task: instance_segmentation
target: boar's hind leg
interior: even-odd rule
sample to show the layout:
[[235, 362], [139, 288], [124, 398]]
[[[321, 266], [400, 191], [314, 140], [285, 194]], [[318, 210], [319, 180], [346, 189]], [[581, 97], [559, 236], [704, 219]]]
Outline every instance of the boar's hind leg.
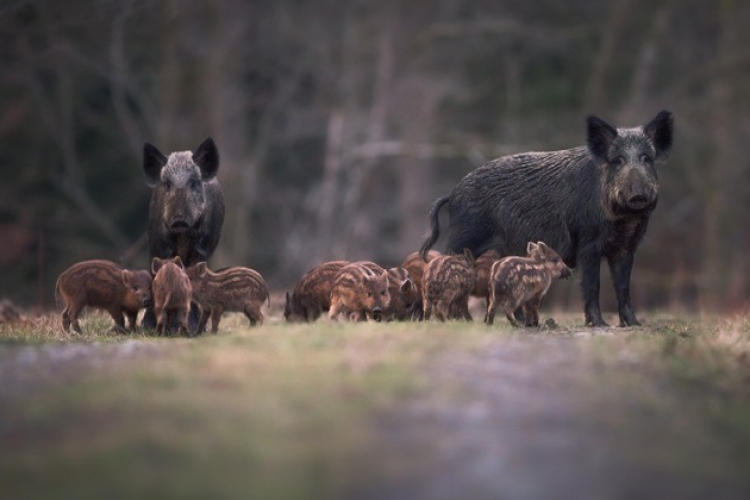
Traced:
[[197, 335], [205, 331], [209, 318], [211, 315], [211, 309], [205, 306], [202, 310], [196, 333]]
[[608, 257], [608, 262], [613, 281], [614, 287], [617, 295], [620, 326], [631, 326], [640, 325], [631, 306], [630, 293], [630, 281], [633, 262], [633, 252], [625, 252]]
[[[74, 304], [73, 306], [68, 308], [68, 318], [69, 326], [70, 324], [75, 332], [80, 334], [82, 331], [78, 319], [82, 309], [82, 306], [77, 306]], [[65, 330], [68, 331], [68, 329]]]
[[246, 304], [244, 308], [244, 313], [250, 321], [252, 326], [256, 326], [256, 324], [263, 324], [263, 316], [259, 306], [252, 304]]
[[62, 323], [63, 329], [66, 333], [67, 332], [69, 331], [71, 322], [69, 314], [69, 308], [66, 304], [66, 306], [62, 313]]

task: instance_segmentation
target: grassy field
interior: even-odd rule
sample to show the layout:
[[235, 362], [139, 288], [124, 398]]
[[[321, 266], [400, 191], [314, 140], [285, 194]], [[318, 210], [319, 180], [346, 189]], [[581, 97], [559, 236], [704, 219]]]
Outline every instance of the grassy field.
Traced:
[[[5, 498], [428, 498], [437, 483], [450, 499], [452, 473], [466, 467], [465, 481], [481, 486], [475, 499], [500, 491], [521, 499], [548, 476], [551, 492], [560, 468], [540, 469], [525, 486], [523, 473], [548, 455], [557, 463], [570, 452], [591, 456], [592, 471], [607, 465], [634, 471], [633, 480], [650, 484], [685, 477], [695, 493], [718, 492], [739, 498], [749, 492], [745, 471], [750, 470], [750, 320], [645, 315], [647, 325], [640, 328], [584, 329], [577, 316], [557, 318], [561, 326], [552, 330], [514, 330], [502, 323], [490, 329], [480, 323], [342, 324], [323, 321], [310, 325], [288, 325], [274, 319], [252, 330], [241, 316], [228, 315], [219, 334], [187, 339], [109, 333], [110, 319], [93, 313], [83, 322], [84, 336], [61, 334], [57, 317], [0, 326], [0, 483]], [[496, 490], [492, 474], [482, 476], [473, 458], [494, 456], [500, 442], [540, 454], [540, 458], [509, 465], [522, 472]], [[615, 499], [623, 488], [605, 475], [590, 491], [603, 491]], [[544, 432], [549, 428], [563, 436], [564, 446], [555, 448]], [[530, 439], [518, 442], [519, 419], [529, 423]], [[665, 492], [683, 492], [678, 486]]]

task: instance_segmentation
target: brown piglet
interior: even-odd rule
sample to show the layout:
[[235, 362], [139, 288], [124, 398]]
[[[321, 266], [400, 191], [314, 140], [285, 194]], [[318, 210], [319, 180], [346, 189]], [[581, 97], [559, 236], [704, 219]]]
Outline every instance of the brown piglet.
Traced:
[[192, 290], [191, 282], [185, 271], [181, 258], [177, 256], [170, 259], [161, 259], [155, 256], [152, 260], [152, 271], [154, 275], [152, 287], [154, 308], [156, 319], [156, 329], [159, 334], [168, 334], [174, 324], [178, 324], [181, 333], [188, 334], [188, 313], [190, 309]]
[[75, 264], [59, 275], [54, 294], [66, 304], [62, 314], [63, 329], [67, 332], [72, 324], [74, 332], [82, 333], [78, 318], [83, 308], [87, 306], [107, 310], [115, 322], [115, 328], [122, 333], [126, 331], [125, 323], [123, 315], [127, 316], [131, 330], [135, 330], [138, 311], [151, 303], [151, 277], [147, 270], [135, 271], [123, 269], [109, 260], [89, 260]]
[[467, 248], [462, 255], [444, 255], [435, 258], [427, 264], [423, 278], [423, 297], [424, 319], [429, 320], [434, 309], [437, 318], [442, 321], [449, 319], [464, 319], [468, 321], [472, 320], [468, 307], [469, 296], [474, 289], [476, 278], [474, 268], [474, 257]]
[[506, 257], [498, 261], [493, 265], [490, 279], [490, 296], [484, 323], [493, 324], [496, 308], [502, 306], [510, 323], [514, 326], [520, 326], [513, 314], [518, 308], [522, 308], [524, 314], [525, 326], [539, 326], [539, 307], [544, 296], [547, 292], [554, 278], [567, 278], [572, 273], [557, 253], [543, 242], [529, 242], [527, 246], [527, 257], [512, 256]]
[[288, 322], [311, 322], [317, 320], [323, 312], [328, 312], [331, 304], [331, 293], [335, 276], [344, 267], [350, 262], [338, 260], [321, 264], [309, 270], [301, 279], [291, 293], [287, 292], [284, 314], [285, 318]]
[[201, 315], [198, 327], [198, 332], [204, 331], [209, 318], [212, 322], [212, 332], [217, 334], [220, 318], [224, 311], [243, 312], [253, 326], [263, 322], [263, 315], [260, 309], [264, 302], [268, 302], [270, 307], [270, 296], [267, 284], [259, 272], [245, 267], [231, 267], [215, 272], [211, 271], [203, 261], [186, 269], [186, 273], [190, 279], [193, 289], [193, 299], [201, 308]]
[[339, 315], [344, 314], [345, 318], [351, 321], [365, 321], [370, 318], [381, 322], [390, 302], [388, 271], [373, 262], [363, 261], [350, 264], [341, 268], [334, 279], [331, 295], [331, 306], [329, 312], [329, 319], [337, 319]]

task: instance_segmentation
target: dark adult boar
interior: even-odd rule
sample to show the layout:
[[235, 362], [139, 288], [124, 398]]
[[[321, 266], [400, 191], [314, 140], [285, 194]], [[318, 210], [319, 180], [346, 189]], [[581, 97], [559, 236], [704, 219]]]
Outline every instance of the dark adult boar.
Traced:
[[252, 269], [244, 267], [231, 267], [215, 272], [211, 271], [203, 261], [193, 266], [186, 268], [186, 272], [192, 284], [192, 300], [200, 305], [202, 311], [197, 331], [203, 331], [210, 317], [212, 324], [212, 333], [217, 333], [220, 319], [225, 311], [243, 312], [253, 326], [263, 322], [262, 306], [265, 301], [270, 305], [270, 296], [267, 284], [260, 273]]
[[558, 252], [569, 267], [581, 269], [586, 325], [605, 326], [599, 303], [601, 258], [607, 258], [617, 296], [620, 322], [622, 326], [639, 324], [631, 305], [630, 278], [635, 250], [645, 234], [650, 216], [657, 204], [658, 180], [655, 164], [666, 160], [672, 147], [674, 121], [670, 112], [662, 111], [644, 127], [616, 129], [597, 117], [591, 116], [587, 118], [587, 146], [553, 152], [527, 153], [498, 158], [475, 170], [462, 179], [450, 194], [436, 201], [430, 215], [432, 233], [421, 248], [424, 254], [439, 238], [438, 212], [447, 203], [450, 215], [448, 249], [454, 253], [468, 247], [476, 256], [489, 249], [497, 249], [503, 256], [523, 254], [528, 241], [544, 241]]
[[116, 331], [126, 332], [123, 315], [127, 316], [132, 331], [136, 328], [136, 322], [138, 311], [151, 303], [151, 276], [147, 270], [134, 271], [126, 270], [107, 260], [90, 260], [77, 263], [59, 275], [54, 294], [66, 304], [62, 314], [63, 329], [67, 332], [72, 324], [74, 332], [82, 333], [78, 318], [83, 308], [88, 306], [106, 310], [114, 318]]
[[291, 293], [287, 292], [284, 315], [287, 322], [311, 322], [317, 320], [323, 312], [328, 312], [331, 304], [331, 293], [334, 279], [339, 270], [350, 263], [346, 261], [331, 261], [319, 265], [309, 270], [301, 279]]
[[[150, 204], [148, 230], [150, 257], [165, 259], [179, 256], [184, 266], [190, 266], [209, 259], [219, 242], [225, 211], [223, 191], [216, 176], [219, 166], [219, 155], [215, 143], [208, 137], [194, 152], [175, 152], [166, 157], [155, 147], [147, 143], [144, 147], [144, 170], [148, 185], [153, 188]], [[143, 321], [145, 326], [153, 327], [155, 323], [154, 311], [149, 307]], [[197, 323], [197, 309], [191, 313], [191, 326]]]

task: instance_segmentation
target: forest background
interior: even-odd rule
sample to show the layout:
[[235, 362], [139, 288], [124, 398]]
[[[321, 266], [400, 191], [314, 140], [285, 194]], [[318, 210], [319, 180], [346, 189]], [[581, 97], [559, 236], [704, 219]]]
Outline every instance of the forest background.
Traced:
[[[52, 307], [55, 277], [79, 259], [107, 258], [131, 267], [147, 267], [146, 227], [149, 195], [141, 166], [144, 141], [165, 152], [193, 149], [209, 135], [217, 142], [221, 157], [219, 176], [226, 192], [227, 218], [212, 266], [245, 265], [261, 271], [274, 291], [289, 288], [309, 267], [329, 259], [370, 259], [391, 267], [420, 246], [426, 232], [429, 207], [468, 172], [496, 156], [526, 151], [563, 149], [585, 144], [585, 117], [593, 113], [620, 127], [644, 124], [663, 108], [674, 112], [676, 125], [675, 147], [670, 161], [660, 167], [660, 202], [634, 264], [633, 293], [636, 306], [729, 311], [744, 308], [750, 297], [750, 162], [745, 141], [750, 138], [750, 2], [737, 0], [533, 0], [349, 0], [196, 0], [1, 0], [0, 9], [0, 166], [0, 295], [27, 306]], [[560, 308], [579, 308], [576, 279], [555, 288], [550, 301]], [[612, 307], [611, 285], [603, 281], [604, 307]]]

